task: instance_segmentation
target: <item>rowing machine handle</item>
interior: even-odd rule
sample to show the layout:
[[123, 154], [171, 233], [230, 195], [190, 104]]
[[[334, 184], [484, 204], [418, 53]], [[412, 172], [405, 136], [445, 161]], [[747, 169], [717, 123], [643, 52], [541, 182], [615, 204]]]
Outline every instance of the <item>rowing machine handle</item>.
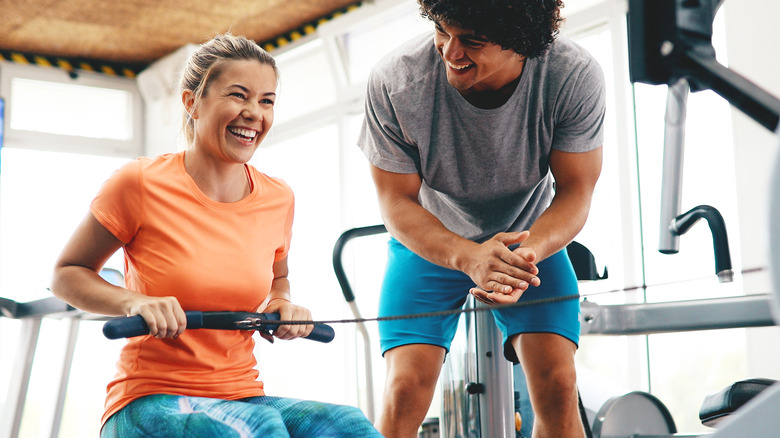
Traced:
[[[147, 335], [150, 331], [144, 319], [139, 315], [134, 316], [112, 319], [104, 323], [103, 332], [104, 336], [109, 339], [116, 339]], [[333, 328], [327, 325], [315, 325], [313, 330], [306, 338], [312, 340], [326, 343], [331, 341], [335, 335]], [[203, 328], [203, 312], [199, 311], [186, 311], [185, 313], [187, 320], [187, 329], [198, 329]], [[279, 320], [279, 314], [275, 314], [266, 313], [265, 316], [268, 320]], [[269, 330], [274, 330], [279, 326], [271, 324], [264, 326]]]

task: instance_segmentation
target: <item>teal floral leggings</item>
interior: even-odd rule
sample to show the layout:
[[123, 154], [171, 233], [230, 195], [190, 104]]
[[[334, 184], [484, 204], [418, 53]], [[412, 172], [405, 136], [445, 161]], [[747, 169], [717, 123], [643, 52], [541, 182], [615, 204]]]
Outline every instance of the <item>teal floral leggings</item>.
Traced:
[[187, 438], [208, 437], [229, 438], [235, 437], [248, 438], [316, 438], [381, 437], [361, 411], [355, 407], [284, 398], [264, 396], [232, 401], [218, 399], [160, 394], [143, 397], [135, 400], [108, 419], [101, 432], [101, 438], [172, 438], [176, 437]]

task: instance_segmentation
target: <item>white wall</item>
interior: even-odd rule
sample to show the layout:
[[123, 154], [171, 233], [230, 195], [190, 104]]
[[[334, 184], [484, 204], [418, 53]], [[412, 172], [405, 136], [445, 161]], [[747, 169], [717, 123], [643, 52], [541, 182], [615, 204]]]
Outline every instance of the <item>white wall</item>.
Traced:
[[169, 152], [177, 152], [179, 145], [179, 134], [182, 117], [182, 107], [181, 96], [178, 90], [178, 81], [183, 64], [195, 50], [196, 45], [186, 45], [155, 62], [139, 74], [137, 80], [138, 86], [144, 101], [144, 143], [143, 154], [150, 157]]
[[[769, 208], [768, 189], [775, 155], [778, 151], [776, 137], [766, 129], [739, 111], [733, 111], [733, 127], [740, 222], [741, 248], [744, 269], [768, 266], [768, 222]], [[780, 96], [780, 28], [780, 2], [773, 0], [730, 0], [725, 3], [726, 30], [728, 35], [728, 49], [729, 67], [738, 72], [776, 96]], [[750, 329], [748, 336], [749, 373], [758, 376], [780, 378], [780, 328]], [[744, 281], [746, 293], [768, 293], [771, 289], [769, 273], [765, 271], [759, 275], [745, 276]]]

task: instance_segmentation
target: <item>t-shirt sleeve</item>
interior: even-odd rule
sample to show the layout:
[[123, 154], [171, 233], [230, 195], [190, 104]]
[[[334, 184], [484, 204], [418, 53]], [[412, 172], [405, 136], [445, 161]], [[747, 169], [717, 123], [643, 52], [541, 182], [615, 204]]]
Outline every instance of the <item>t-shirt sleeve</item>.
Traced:
[[363, 151], [370, 163], [386, 171], [397, 173], [417, 173], [420, 166], [419, 149], [406, 140], [396, 114], [390, 93], [386, 84], [386, 79], [375, 70], [369, 75], [368, 86], [365, 101], [365, 110], [364, 119], [358, 141], [358, 145]]
[[565, 82], [559, 98], [559, 103], [556, 109], [557, 121], [554, 131], [552, 149], [568, 152], [587, 152], [602, 146], [604, 139], [605, 98], [605, 86], [603, 73], [600, 66], [594, 59], [590, 58], [581, 68], [572, 72]]
[[90, 205], [90, 210], [94, 217], [116, 237], [125, 244], [131, 241], [140, 228], [143, 211], [143, 206], [141, 192], [141, 161], [137, 160], [127, 164], [114, 172], [102, 186]]

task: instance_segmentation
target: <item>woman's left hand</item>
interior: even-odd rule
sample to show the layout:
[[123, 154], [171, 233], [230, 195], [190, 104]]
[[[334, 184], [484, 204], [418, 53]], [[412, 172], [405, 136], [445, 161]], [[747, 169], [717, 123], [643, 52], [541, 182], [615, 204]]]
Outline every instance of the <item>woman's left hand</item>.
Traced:
[[[265, 313], [279, 313], [280, 320], [289, 321], [311, 321], [312, 317], [311, 312], [305, 308], [294, 304], [283, 298], [271, 299], [263, 311]], [[273, 333], [274, 337], [281, 339], [292, 339], [309, 335], [313, 329], [313, 325], [280, 325]]]

